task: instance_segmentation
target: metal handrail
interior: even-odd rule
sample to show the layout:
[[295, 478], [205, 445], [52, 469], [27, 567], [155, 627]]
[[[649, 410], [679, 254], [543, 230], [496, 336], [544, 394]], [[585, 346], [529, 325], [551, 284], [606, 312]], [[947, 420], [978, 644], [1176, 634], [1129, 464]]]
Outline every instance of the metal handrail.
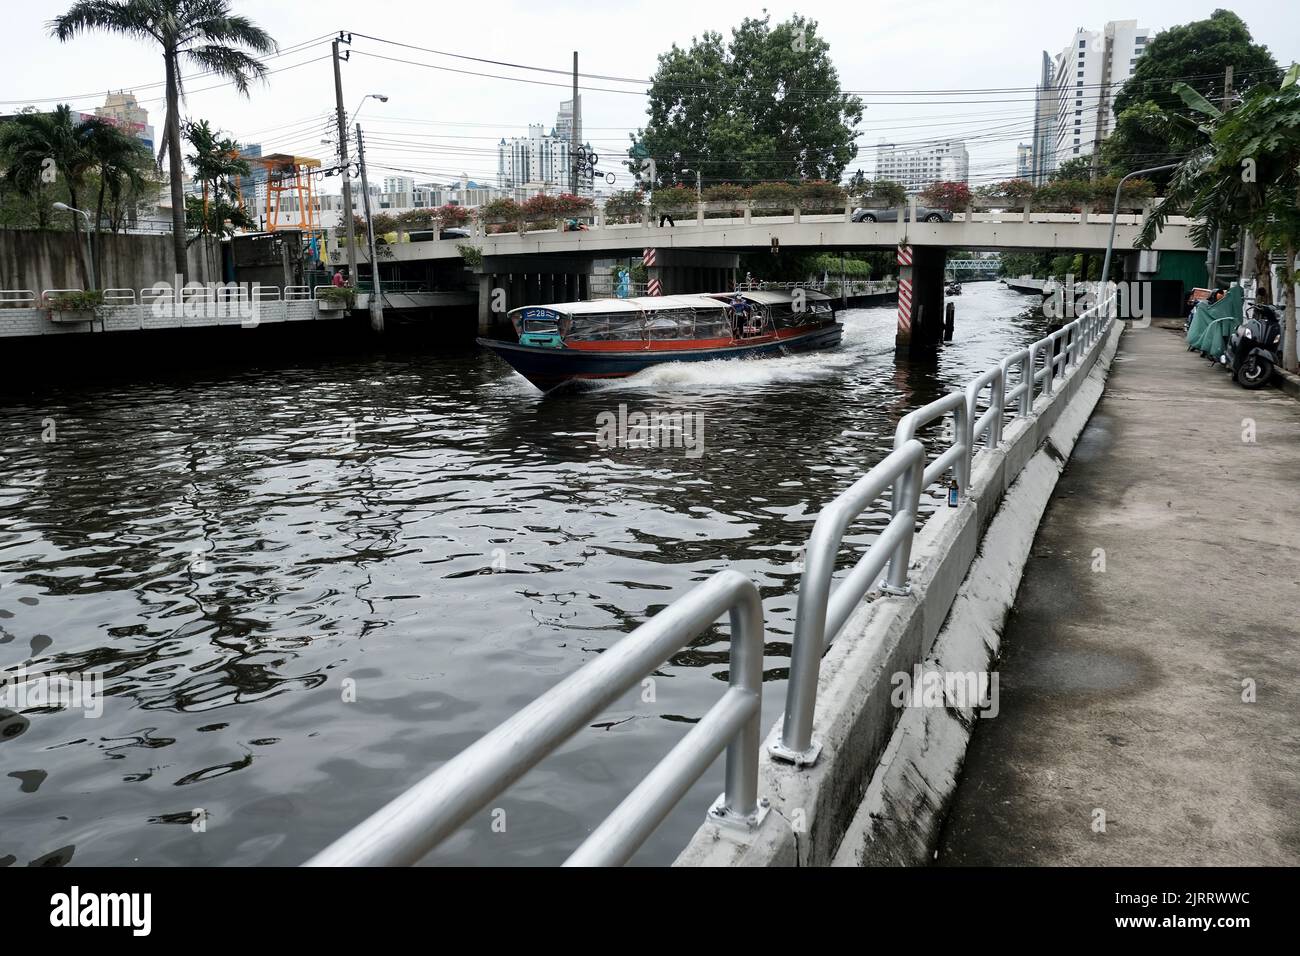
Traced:
[[[1050, 395], [1059, 362], [1051, 352], [1056, 341], [1066, 335], [1091, 348], [1111, 322], [1108, 313], [1113, 297], [1074, 322], [1003, 359], [1001, 363], [976, 377], [962, 392], [956, 390], [902, 417], [896, 427], [894, 452], [823, 509], [816, 520], [805, 551], [805, 569], [800, 582], [785, 711], [780, 738], [768, 747], [771, 756], [804, 767], [814, 764], [822, 746], [812, 735], [821, 658], [862, 597], [878, 584], [883, 594], [899, 596], [909, 594], [908, 570], [921, 489], [952, 469], [962, 499], [967, 495], [976, 438], [988, 435], [984, 450], [993, 451], [1001, 444], [1003, 415], [1008, 397], [1019, 399], [1019, 416], [1025, 417], [1032, 413], [1035, 383], [1042, 378], [1045, 395]], [[848, 524], [892, 484], [891, 521], [833, 593], [830, 586], [835, 560]], [[916, 477], [915, 472], [924, 458], [924, 447], [915, 435], [921, 427], [950, 413], [955, 417], [952, 442]], [[1021, 381], [1008, 394], [1006, 371], [1013, 363], [1021, 367]], [[976, 420], [977, 400], [986, 387], [990, 390], [989, 408]], [[1034, 373], [1033, 365], [1040, 351], [1046, 359], [1041, 373]], [[889, 571], [883, 581], [878, 577], [888, 562]]]
[[1004, 358], [1002, 362], [1004, 389], [1009, 379], [1009, 373], [1012, 366], [1019, 367], [1020, 377], [1017, 385], [1004, 391], [1004, 403], [1017, 401], [1017, 418], [1027, 417], [1031, 411], [1034, 399], [1034, 372], [1037, 350], [1037, 342], [1027, 348], [1019, 350]]
[[942, 418], [951, 411], [954, 419], [953, 443], [925, 468], [923, 485], [929, 485], [951, 469], [958, 483], [959, 495], [965, 497], [970, 473], [970, 424], [972, 412], [965, 393], [955, 390], [946, 395], [903, 416], [896, 427], [894, 445], [896, 449], [915, 437], [917, 431], [925, 425]]
[[730, 684], [725, 694], [568, 860], [568, 865], [615, 865], [626, 862], [722, 750], [726, 749], [725, 792], [709, 812], [709, 820], [749, 830], [759, 826], [766, 809], [757, 796], [764, 632], [761, 596], [754, 582], [736, 570], [724, 570], [709, 578], [416, 784], [308, 861], [313, 866], [414, 864], [515, 781], [727, 611], [731, 626]]
[[[811, 740], [813, 713], [821, 656], [842, 627], [857, 604], [874, 583], [888, 561], [891, 579], [905, 577], [919, 502], [925, 456], [922, 442], [911, 438], [825, 507], [815, 522], [805, 549], [805, 565], [801, 576], [789, 676], [788, 696], [780, 739], [769, 748], [773, 756], [801, 765], [814, 762], [820, 749]], [[831, 578], [843, 535], [853, 520], [891, 487], [894, 512], [889, 523], [860, 559], [845, 581], [831, 594]]]
[[12, 306], [33, 305], [39, 300], [35, 290], [19, 289], [0, 289], [0, 306]]
[[136, 293], [134, 289], [130, 288], [108, 288], [103, 291], [103, 295], [105, 304], [125, 304], [134, 305], [136, 302]]
[[[1000, 364], [983, 373], [966, 386], [965, 397], [968, 410], [969, 444], [973, 454], [975, 446], [982, 436], [986, 437], [986, 447], [995, 449], [1001, 442], [1005, 395], [1004, 367]], [[989, 404], [987, 409], [978, 419], [974, 418], [980, 393], [987, 388], [989, 392]]]

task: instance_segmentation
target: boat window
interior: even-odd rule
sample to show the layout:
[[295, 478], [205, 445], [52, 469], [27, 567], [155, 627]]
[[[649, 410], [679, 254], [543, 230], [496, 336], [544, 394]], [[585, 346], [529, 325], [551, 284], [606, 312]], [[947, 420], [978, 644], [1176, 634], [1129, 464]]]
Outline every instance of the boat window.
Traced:
[[574, 341], [639, 340], [644, 337], [643, 318], [640, 313], [621, 313], [597, 313], [574, 316], [567, 338]]
[[731, 338], [731, 324], [729, 318], [723, 309], [719, 308], [715, 310], [711, 309], [696, 311], [694, 338], [703, 339]]
[[523, 330], [527, 333], [557, 333], [559, 330], [559, 324], [557, 320], [552, 318], [546, 319], [525, 319], [523, 323]]
[[657, 340], [674, 339], [691, 339], [695, 337], [695, 315], [692, 309], [680, 309], [650, 312], [646, 317], [646, 333], [648, 338]]

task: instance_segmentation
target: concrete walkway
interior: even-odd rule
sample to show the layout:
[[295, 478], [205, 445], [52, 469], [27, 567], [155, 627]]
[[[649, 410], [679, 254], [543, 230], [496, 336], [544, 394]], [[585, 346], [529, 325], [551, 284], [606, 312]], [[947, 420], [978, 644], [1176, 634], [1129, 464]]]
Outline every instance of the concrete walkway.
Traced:
[[[1180, 334], [1153, 327], [1125, 333], [1103, 398], [1082, 435], [1042, 523], [1003, 638], [999, 715], [978, 723], [936, 860], [947, 865], [1247, 865], [1300, 863], [1300, 403], [1272, 389], [1249, 393], [1185, 348]], [[1255, 703], [1242, 702], [1246, 681], [1254, 682]], [[1254, 442], [1242, 441], [1253, 421]]]

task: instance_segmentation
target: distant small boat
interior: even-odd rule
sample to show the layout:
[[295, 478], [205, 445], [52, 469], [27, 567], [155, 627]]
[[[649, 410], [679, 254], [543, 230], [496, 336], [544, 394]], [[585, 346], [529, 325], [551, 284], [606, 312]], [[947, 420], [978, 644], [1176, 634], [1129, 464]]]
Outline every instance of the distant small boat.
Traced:
[[543, 393], [586, 382], [626, 377], [662, 363], [770, 357], [831, 348], [839, 344], [843, 333], [830, 297], [813, 290], [798, 289], [594, 300], [517, 308], [509, 313], [518, 342], [479, 338], [477, 343], [493, 351]]

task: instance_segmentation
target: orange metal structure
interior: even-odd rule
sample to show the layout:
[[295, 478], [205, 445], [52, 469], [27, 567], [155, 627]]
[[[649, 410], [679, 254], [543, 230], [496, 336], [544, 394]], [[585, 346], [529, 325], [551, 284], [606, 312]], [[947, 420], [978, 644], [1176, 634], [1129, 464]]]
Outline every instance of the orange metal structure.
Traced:
[[[282, 154], [273, 154], [265, 156], [247, 158], [248, 162], [263, 167], [266, 171], [266, 193], [264, 213], [265, 231], [273, 232], [280, 228], [295, 228], [308, 233], [319, 231], [314, 203], [313, 171], [322, 166], [320, 159]], [[297, 218], [281, 223], [280, 218], [280, 208], [282, 197], [285, 193], [296, 193], [300, 214]]]

